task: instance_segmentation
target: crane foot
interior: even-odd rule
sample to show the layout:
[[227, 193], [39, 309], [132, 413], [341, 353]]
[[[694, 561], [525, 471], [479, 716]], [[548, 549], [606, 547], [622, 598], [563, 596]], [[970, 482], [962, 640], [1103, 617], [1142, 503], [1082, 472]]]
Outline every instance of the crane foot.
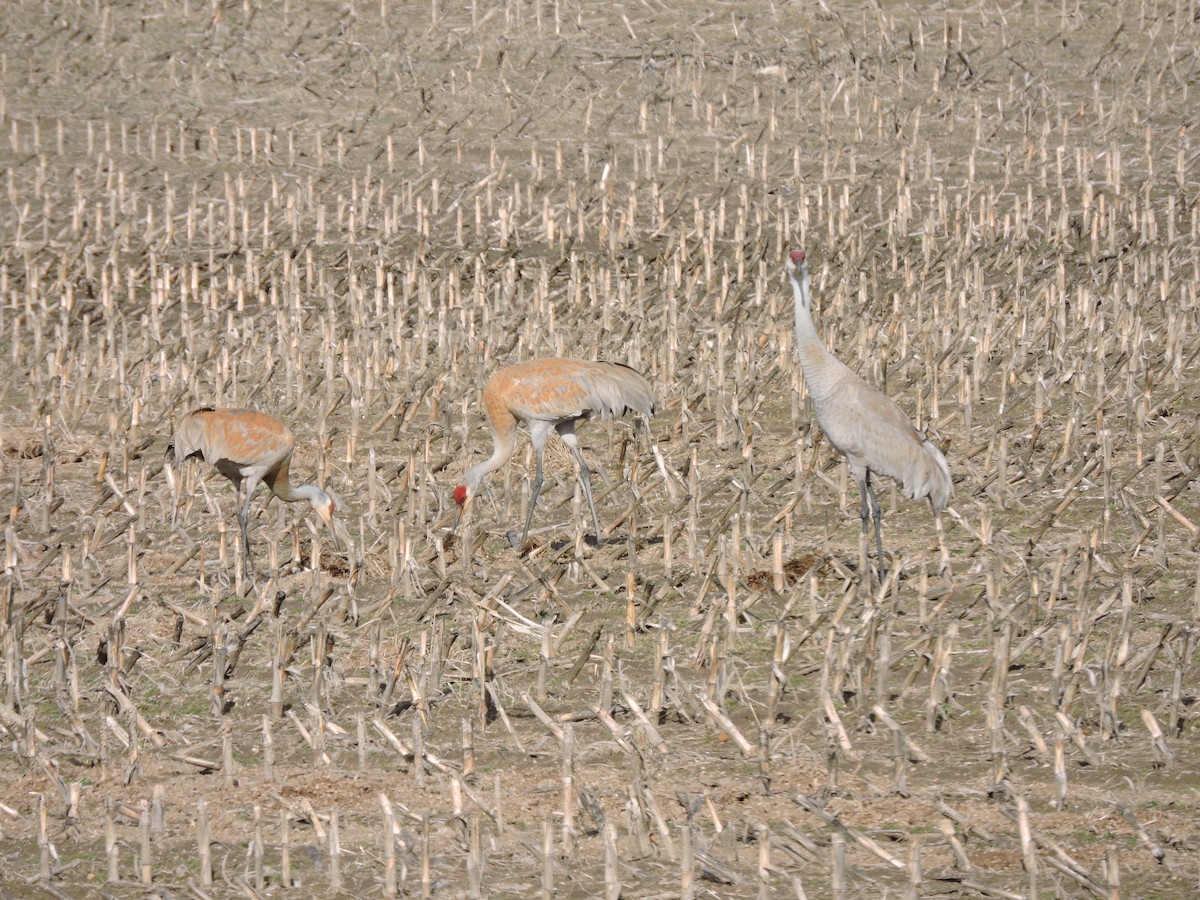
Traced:
[[510, 530], [506, 535], [511, 546], [518, 551], [518, 555], [526, 555], [533, 545], [533, 541], [526, 540], [524, 536], [520, 535]]

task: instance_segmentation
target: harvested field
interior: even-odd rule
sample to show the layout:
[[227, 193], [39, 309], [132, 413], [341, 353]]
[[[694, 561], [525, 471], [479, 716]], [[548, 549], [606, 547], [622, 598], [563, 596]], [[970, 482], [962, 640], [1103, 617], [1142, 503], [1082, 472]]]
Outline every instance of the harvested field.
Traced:
[[[1195, 143], [1200, 25], [1194, 3], [689, 3], [101, 2], [8, 0], [0, 29], [0, 489], [6, 510], [0, 622], [0, 896], [230, 896], [282, 893], [493, 897], [1188, 896], [1200, 880], [1200, 752], [1195, 701], [1200, 590], [1200, 147]], [[865, 571], [857, 485], [816, 425], [797, 363], [786, 254], [808, 251], [818, 331], [842, 361], [890, 395], [946, 453], [955, 491], [939, 520], [889, 481], [879, 483], [890, 574], [881, 586]], [[570, 452], [552, 439], [530, 541], [518, 552], [506, 537], [523, 523], [533, 462], [526, 439], [458, 521], [452, 491], [491, 448], [478, 397], [489, 374], [509, 362], [554, 355], [622, 361], [646, 374], [659, 393], [650, 437], [629, 418], [580, 426], [605, 539], [597, 543]], [[199, 460], [177, 465], [167, 448], [181, 415], [198, 406], [253, 406], [282, 418], [297, 436], [292, 476], [332, 492], [354, 546], [340, 553], [309, 507], [257, 496], [251, 508], [252, 571], [241, 549], [233, 486]]]

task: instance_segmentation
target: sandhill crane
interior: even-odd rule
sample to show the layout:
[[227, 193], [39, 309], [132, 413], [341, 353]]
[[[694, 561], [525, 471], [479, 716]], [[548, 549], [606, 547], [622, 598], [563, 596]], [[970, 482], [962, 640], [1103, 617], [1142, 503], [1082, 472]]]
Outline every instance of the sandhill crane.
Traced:
[[177, 466], [190, 457], [199, 456], [233, 483], [237, 492], [246, 492], [237, 509], [245, 557], [249, 563], [248, 516], [252, 495], [260, 481], [265, 483], [274, 495], [287, 502], [307, 500], [330, 529], [337, 549], [349, 546], [349, 535], [335, 517], [335, 500], [314, 484], [292, 487], [289, 477], [289, 467], [295, 444], [295, 437], [281, 421], [270, 415], [250, 409], [222, 409], [200, 408], [185, 415], [175, 432], [173, 444]]
[[617, 417], [632, 409], [648, 419], [654, 414], [655, 397], [650, 383], [634, 369], [619, 363], [561, 358], [548, 358], [519, 363], [500, 369], [488, 380], [483, 391], [483, 403], [493, 437], [493, 452], [489, 458], [470, 467], [453, 495], [461, 513], [471, 501], [485, 475], [505, 464], [514, 453], [518, 420], [528, 428], [536, 457], [536, 467], [524, 528], [519, 542], [508, 536], [514, 546], [522, 547], [527, 536], [543, 479], [543, 450], [551, 430], [556, 431], [565, 445], [572, 451], [578, 464], [581, 481], [599, 542], [601, 531], [590, 484], [590, 473], [574, 433], [576, 422], [598, 414], [601, 418]]
[[867, 534], [869, 517], [874, 519], [880, 584], [884, 582], [884, 563], [881, 530], [881, 509], [871, 486], [871, 475], [886, 475], [896, 480], [910, 499], [928, 498], [936, 516], [945, 508], [951, 494], [951, 474], [940, 449], [919, 432], [896, 404], [837, 359], [819, 339], [811, 315], [808, 268], [804, 251], [792, 251], [784, 265], [793, 289], [797, 338], [796, 351], [819, 425], [830, 443], [846, 460], [860, 487], [862, 531]]

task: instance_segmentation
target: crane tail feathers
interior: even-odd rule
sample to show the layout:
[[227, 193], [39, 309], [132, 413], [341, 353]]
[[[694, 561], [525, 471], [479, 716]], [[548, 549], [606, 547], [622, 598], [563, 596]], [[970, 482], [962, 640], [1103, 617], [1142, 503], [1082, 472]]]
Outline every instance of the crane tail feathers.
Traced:
[[591, 395], [588, 399], [590, 405], [601, 418], [616, 418], [631, 410], [641, 413], [648, 418], [653, 416], [656, 403], [653, 389], [648, 380], [634, 369], [621, 363], [604, 362], [595, 364], [599, 370], [591, 380]]

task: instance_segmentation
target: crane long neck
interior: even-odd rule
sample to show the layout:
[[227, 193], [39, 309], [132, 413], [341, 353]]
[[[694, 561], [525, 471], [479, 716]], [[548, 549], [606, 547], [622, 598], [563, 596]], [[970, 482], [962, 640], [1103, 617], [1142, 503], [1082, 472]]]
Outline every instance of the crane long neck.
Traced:
[[270, 480], [264, 479], [275, 496], [286, 502], [308, 501], [315, 508], [328, 502], [328, 494], [315, 484], [308, 484], [293, 486], [290, 481], [289, 460], [285, 462]]
[[493, 451], [490, 457], [470, 467], [464, 477], [464, 482], [470, 493], [474, 493], [484, 477], [507, 462], [515, 451], [516, 425], [514, 421], [508, 423], [498, 424], [493, 422]]
[[805, 266], [797, 272], [789, 272], [794, 296], [796, 335], [795, 351], [800, 363], [808, 389], [817, 405], [821, 406], [835, 399], [839, 384], [845, 380], [849, 371], [829, 350], [818, 336], [811, 314], [808, 270]]
[[811, 314], [809, 287], [809, 276], [806, 268], [802, 268], [799, 274], [789, 273], [794, 295], [796, 338], [796, 353], [806, 374], [811, 367], [818, 366], [826, 361], [835, 359], [818, 336]]

